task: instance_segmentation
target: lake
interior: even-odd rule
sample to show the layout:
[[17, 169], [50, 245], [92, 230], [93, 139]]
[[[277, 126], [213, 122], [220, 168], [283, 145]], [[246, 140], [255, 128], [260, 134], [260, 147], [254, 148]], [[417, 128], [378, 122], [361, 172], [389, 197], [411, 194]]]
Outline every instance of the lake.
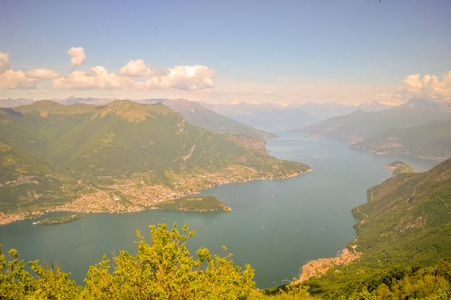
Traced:
[[282, 133], [282, 138], [270, 142], [267, 146], [271, 154], [277, 158], [302, 162], [311, 165], [314, 171], [304, 175], [279, 181], [260, 180], [245, 183], [221, 185], [201, 192], [202, 195], [213, 195], [233, 209], [230, 213], [211, 213], [148, 211], [126, 214], [87, 214], [80, 220], [70, 223], [54, 225], [33, 225], [31, 219], [0, 226], [0, 242], [5, 253], [12, 247], [19, 251], [19, 258], [26, 261], [39, 259], [48, 263], [61, 265], [64, 271], [73, 273], [70, 278], [82, 284], [90, 265], [100, 262], [104, 253], [109, 257], [121, 250], [127, 250], [135, 254], [136, 229], [149, 238], [148, 225], [162, 223], [170, 225], [177, 223], [179, 228], [186, 224], [197, 233], [187, 244], [192, 256], [199, 247], [208, 247], [213, 254], [222, 254], [223, 244], [232, 253], [235, 264], [242, 266], [249, 263], [255, 270], [255, 280], [258, 288], [265, 288], [289, 282], [300, 274], [300, 269], [308, 260], [334, 256], [357, 236], [352, 226], [356, 221], [351, 214], [351, 208], [366, 202], [366, 190], [390, 177], [390, 171], [382, 166], [396, 160], [402, 160], [418, 170], [424, 171], [439, 163], [434, 161], [390, 156], [379, 156], [351, 149], [344, 143], [323, 139], [310, 138], [298, 133]]

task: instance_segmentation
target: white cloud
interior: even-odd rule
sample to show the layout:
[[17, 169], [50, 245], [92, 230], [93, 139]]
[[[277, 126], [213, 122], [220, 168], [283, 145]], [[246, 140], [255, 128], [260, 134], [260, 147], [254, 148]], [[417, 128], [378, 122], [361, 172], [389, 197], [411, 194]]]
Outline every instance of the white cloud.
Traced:
[[145, 84], [145, 87], [152, 89], [179, 89], [189, 91], [208, 89], [214, 86], [213, 78], [215, 74], [214, 70], [210, 70], [208, 67], [200, 65], [196, 65], [194, 66], [178, 66], [169, 69], [165, 75], [155, 76], [148, 79]]
[[119, 73], [122, 75], [134, 77], [137, 76], [151, 76], [152, 74], [151, 65], [150, 63], [146, 65], [142, 59], [139, 59], [135, 60], [130, 60], [127, 65], [121, 68]]
[[54, 79], [59, 77], [59, 75], [56, 71], [48, 69], [33, 69], [26, 73], [26, 77], [30, 78], [39, 79]]
[[[176, 66], [172, 68], [160, 70], [152, 70], [150, 62], [146, 64], [142, 59], [131, 60], [117, 73], [110, 73], [104, 66], [99, 66], [83, 71], [73, 71], [63, 77], [55, 71], [50, 69], [41, 68], [33, 69], [25, 73], [22, 71], [14, 71], [10, 69], [8, 55], [0, 52], [0, 89], [23, 89], [46, 88], [46, 86], [39, 84], [45, 80], [52, 79], [52, 88], [56, 90], [120, 90], [129, 92], [134, 91], [143, 93], [150, 90], [170, 90], [171, 93], [177, 90], [185, 92], [189, 92], [198, 91], [203, 92], [214, 86], [213, 79], [215, 72], [207, 67], [202, 65], [186, 66]], [[66, 52], [72, 56], [71, 60], [72, 68], [85, 62], [86, 56], [82, 47], [73, 47]], [[144, 79], [137, 79], [133, 77], [143, 77]]]
[[67, 52], [68, 54], [72, 56], [71, 59], [71, 63], [72, 67], [74, 67], [78, 65], [80, 65], [86, 60], [86, 56], [83, 47], [71, 47]]
[[36, 80], [35, 79], [26, 77], [25, 73], [21, 71], [16, 72], [10, 69], [0, 74], [0, 89], [17, 89], [15, 88], [24, 89], [31, 89], [35, 88], [36, 84]]
[[420, 74], [416, 74], [410, 75], [403, 79], [401, 86], [397, 88], [395, 93], [376, 94], [375, 97], [377, 101], [387, 104], [398, 104], [406, 102], [412, 99], [421, 99], [437, 101], [451, 101], [451, 71], [445, 74], [440, 78], [434, 75], [425, 75], [421, 78]]
[[[142, 60], [130, 61], [127, 65], [122, 68], [118, 74], [110, 73], [102, 66], [98, 66], [85, 71], [76, 71], [64, 77], [53, 79], [53, 87], [61, 89], [113, 89], [136, 90], [163, 89], [176, 89], [188, 91], [203, 90], [213, 87], [213, 81], [214, 71], [209, 69], [205, 66], [195, 65], [197, 66], [177, 66], [168, 70], [161, 75], [149, 75], [154, 73]], [[144, 82], [132, 80], [131, 76], [146, 76], [147, 80]]]
[[1, 52], [0, 53], [0, 73], [3, 73], [10, 69], [9, 58], [8, 54]]
[[419, 74], [416, 74], [408, 76], [403, 80], [403, 84], [397, 91], [400, 98], [410, 99], [415, 98], [427, 99], [431, 100], [442, 101], [451, 101], [451, 71], [441, 77], [441, 81], [437, 76], [433, 75], [426, 75], [421, 78]]
[[58, 78], [53, 80], [53, 87], [63, 89], [128, 89], [133, 88], [133, 81], [127, 77], [119, 76], [113, 73], [109, 73], [103, 66], [97, 66], [90, 69], [85, 72], [83, 71], [76, 71], [72, 73], [65, 77]]
[[121, 68], [119, 74], [132, 77], [147, 77], [146, 83], [139, 82], [135, 82], [135, 87], [139, 89], [178, 89], [188, 91], [202, 90], [214, 87], [213, 79], [215, 72], [207, 67], [202, 65], [186, 66], [179, 66], [158, 72], [151, 69], [151, 65], [150, 63], [146, 65], [142, 59], [135, 60], [132, 60], [125, 66]]

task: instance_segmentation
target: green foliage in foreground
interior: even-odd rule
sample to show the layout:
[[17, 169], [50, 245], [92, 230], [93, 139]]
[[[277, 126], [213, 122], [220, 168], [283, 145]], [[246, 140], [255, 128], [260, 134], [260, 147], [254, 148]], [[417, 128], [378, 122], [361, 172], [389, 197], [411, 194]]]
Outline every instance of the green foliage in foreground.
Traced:
[[171, 231], [164, 225], [150, 226], [152, 243], [148, 244], [138, 231], [137, 256], [131, 255], [125, 250], [111, 260], [104, 257], [98, 264], [91, 266], [85, 279], [85, 286], [77, 286], [75, 282], [69, 279], [70, 273], [62, 272], [59, 266], [40, 266], [37, 261], [29, 263], [35, 275], [30, 274], [25, 268], [24, 262], [18, 259], [18, 252], [12, 248], [9, 252], [11, 258], [8, 262], [0, 249], [0, 299], [275, 299], [321, 299], [317, 296], [312, 296], [308, 292], [318, 293], [325, 299], [451, 299], [451, 258], [444, 259], [434, 266], [428, 267], [418, 267], [403, 265], [395, 265], [383, 270], [349, 268], [340, 273], [331, 271], [320, 279], [311, 279], [308, 284], [290, 285], [260, 291], [255, 289], [255, 283], [253, 279], [254, 271], [248, 264], [244, 270], [234, 265], [230, 254], [223, 256], [209, 254], [208, 249], [202, 248], [197, 251], [197, 259], [192, 258], [184, 243], [195, 234], [185, 226], [181, 234], [175, 226]]
[[407, 265], [393, 265], [385, 269], [380, 270], [367, 268], [361, 268], [355, 265], [350, 266], [337, 273], [331, 270], [324, 277], [310, 279], [308, 282], [311, 294], [319, 294], [325, 299], [405, 299], [451, 299], [451, 258], [445, 258], [432, 267], [423, 267]]
[[234, 265], [230, 254], [224, 257], [210, 254], [207, 248], [202, 248], [197, 251], [197, 260], [191, 256], [185, 245], [185, 241], [194, 235], [194, 231], [189, 233], [186, 225], [183, 229], [183, 233], [179, 232], [175, 226], [170, 232], [165, 224], [157, 227], [150, 226], [151, 231], [152, 243], [148, 244], [138, 232], [140, 240], [137, 244], [138, 252], [136, 256], [131, 255], [126, 251], [122, 251], [118, 256], [109, 261], [105, 256], [101, 262], [91, 267], [85, 280], [86, 286], [78, 286], [68, 278], [70, 273], [62, 272], [59, 267], [40, 266], [37, 261], [29, 263], [36, 276], [34, 277], [24, 269], [24, 262], [18, 260], [18, 252], [12, 248], [9, 253], [13, 260], [7, 261], [0, 249], [0, 299], [260, 299], [268, 297], [274, 299], [312, 299], [304, 287], [292, 287], [275, 295], [268, 296], [255, 290], [255, 283], [252, 279], [255, 272], [248, 264], [244, 270]]
[[[252, 280], [254, 272], [248, 265], [243, 272], [239, 267], [233, 267], [233, 262], [229, 260], [230, 255], [226, 257], [212, 256], [207, 249], [199, 249], [197, 253], [198, 259], [191, 257], [184, 243], [186, 239], [192, 236], [193, 232], [182, 236], [175, 227], [170, 231], [166, 230], [166, 225], [162, 225], [157, 228], [151, 226], [152, 245], [147, 244], [138, 232], [141, 240], [138, 244], [138, 255], [134, 257], [123, 251], [114, 259], [115, 267], [111, 275], [109, 261], [105, 257], [99, 264], [90, 268], [86, 280], [85, 293], [91, 297], [99, 299], [127, 299], [131, 298], [146, 299], [179, 299], [196, 298], [200, 299], [221, 297], [229, 299], [245, 299], [252, 293], [255, 284]], [[187, 226], [183, 230], [187, 234]], [[201, 268], [202, 264], [207, 266]]]

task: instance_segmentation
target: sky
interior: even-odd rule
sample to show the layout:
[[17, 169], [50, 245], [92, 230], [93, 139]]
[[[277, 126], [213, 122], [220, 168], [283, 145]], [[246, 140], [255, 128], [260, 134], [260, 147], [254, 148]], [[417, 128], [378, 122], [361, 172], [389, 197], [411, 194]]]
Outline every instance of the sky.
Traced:
[[451, 0], [346, 0], [248, 1], [244, 0], [212, 1], [184, 0], [148, 1], [82, 0], [77, 1], [45, 0], [0, 0], [0, 98], [64, 99], [70, 97], [90, 97], [123, 99], [178, 98], [216, 103], [233, 102], [260, 102], [283, 103], [332, 102], [355, 104], [373, 101], [398, 104], [413, 98], [431, 99], [437, 101], [451, 101]]

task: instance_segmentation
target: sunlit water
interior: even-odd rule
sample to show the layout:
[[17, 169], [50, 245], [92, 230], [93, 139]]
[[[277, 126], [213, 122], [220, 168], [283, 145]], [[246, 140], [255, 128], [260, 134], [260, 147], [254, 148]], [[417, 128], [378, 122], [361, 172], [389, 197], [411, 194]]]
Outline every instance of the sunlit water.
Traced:
[[73, 273], [70, 278], [82, 284], [89, 267], [100, 261], [104, 253], [111, 257], [114, 251], [117, 255], [121, 249], [135, 253], [136, 229], [148, 235], [148, 225], [161, 223], [187, 225], [197, 233], [187, 244], [193, 256], [199, 247], [206, 247], [216, 254], [222, 254], [221, 246], [225, 245], [232, 254], [234, 262], [243, 267], [248, 263], [254, 268], [257, 287], [264, 288], [288, 282], [300, 274], [301, 265], [312, 259], [335, 256], [348, 242], [356, 237], [353, 227], [355, 221], [350, 212], [352, 208], [366, 202], [366, 190], [388, 178], [391, 173], [382, 166], [395, 160], [402, 160], [421, 171], [427, 170], [438, 162], [416, 159], [374, 155], [349, 149], [347, 145], [336, 141], [309, 138], [302, 135], [285, 133], [283, 138], [271, 142], [266, 146], [274, 157], [303, 162], [312, 166], [313, 171], [305, 175], [279, 181], [255, 181], [246, 183], [222, 185], [201, 192], [202, 195], [214, 195], [233, 209], [231, 213], [200, 213], [149, 211], [127, 214], [88, 214], [76, 222], [49, 226], [33, 225], [31, 219], [0, 227], [0, 242], [5, 252], [11, 248], [19, 249], [19, 257], [26, 261], [39, 259], [48, 263], [62, 265], [64, 271]]

